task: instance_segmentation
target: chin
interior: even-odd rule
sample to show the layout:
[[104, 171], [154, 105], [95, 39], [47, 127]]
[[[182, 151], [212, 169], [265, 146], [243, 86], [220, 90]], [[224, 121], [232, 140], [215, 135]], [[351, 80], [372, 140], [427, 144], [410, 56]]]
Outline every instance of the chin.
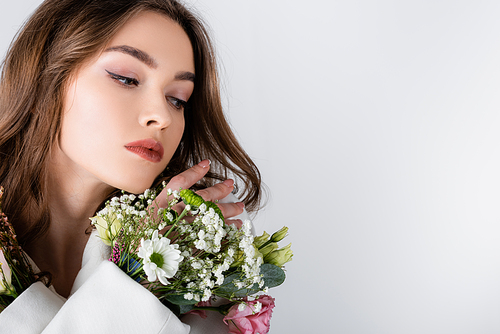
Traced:
[[151, 188], [152, 185], [154, 180], [148, 179], [150, 180], [142, 180], [134, 179], [133, 182], [120, 182], [115, 184], [114, 186], [119, 189], [134, 194], [141, 194], [147, 189]]

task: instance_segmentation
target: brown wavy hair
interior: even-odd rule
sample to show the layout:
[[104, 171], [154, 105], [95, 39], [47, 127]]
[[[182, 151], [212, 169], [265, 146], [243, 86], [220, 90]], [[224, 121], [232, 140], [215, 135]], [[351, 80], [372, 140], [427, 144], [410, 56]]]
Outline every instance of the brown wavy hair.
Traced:
[[190, 39], [194, 53], [196, 78], [193, 93], [188, 103], [185, 115], [186, 125], [181, 143], [167, 167], [155, 182], [171, 177], [187, 169], [203, 159], [212, 159], [211, 171], [197, 187], [205, 187], [232, 176], [239, 186], [239, 195], [249, 211], [259, 208], [262, 191], [261, 177], [258, 169], [236, 140], [222, 110], [214, 51], [206, 30], [200, 20], [176, 0], [45, 0], [24, 25], [11, 45], [3, 64], [0, 87], [0, 184], [6, 188], [2, 208], [16, 228], [19, 240], [24, 244], [45, 233], [50, 223], [50, 213], [46, 197], [47, 159], [60, 132], [65, 90], [72, 76], [85, 61], [100, 53], [120, 27], [130, 18], [144, 11], [152, 11], [166, 15], [182, 27]]

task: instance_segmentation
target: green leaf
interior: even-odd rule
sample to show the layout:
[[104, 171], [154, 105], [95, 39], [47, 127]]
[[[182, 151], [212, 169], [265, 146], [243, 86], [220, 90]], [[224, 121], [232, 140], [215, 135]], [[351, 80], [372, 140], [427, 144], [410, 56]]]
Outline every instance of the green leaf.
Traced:
[[168, 295], [164, 295], [164, 299], [165, 299], [171, 303], [177, 305], [193, 305], [197, 303], [195, 300], [188, 300], [184, 298], [184, 294], [166, 294]]
[[[218, 288], [214, 290], [215, 295], [226, 298], [239, 297], [244, 297], [249, 295], [254, 294], [262, 290], [257, 283], [248, 288], [244, 288], [240, 289], [235, 286], [232, 282], [235, 280], [240, 280], [242, 277], [242, 273], [236, 273], [226, 277], [223, 284]], [[271, 264], [262, 264], [260, 268], [262, 276], [263, 274], [264, 286], [262, 287], [267, 287], [272, 288], [281, 285], [285, 280], [286, 276], [284, 272], [281, 268]]]
[[266, 263], [261, 265], [261, 274], [264, 274], [263, 278], [265, 282], [265, 284], [264, 285], [270, 288], [278, 286], [282, 284], [285, 280], [286, 276], [283, 270], [279, 267], [272, 264]]
[[189, 305], [179, 305], [179, 310], [180, 314], [184, 314], [190, 311], [194, 308], [193, 304]]

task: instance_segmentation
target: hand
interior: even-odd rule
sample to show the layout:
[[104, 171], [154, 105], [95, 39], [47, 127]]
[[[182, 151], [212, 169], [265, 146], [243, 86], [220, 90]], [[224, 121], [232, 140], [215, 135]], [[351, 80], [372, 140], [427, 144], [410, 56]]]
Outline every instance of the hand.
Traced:
[[[180, 188], [184, 189], [188, 189], [205, 176], [209, 169], [210, 164], [210, 160], [203, 160], [203, 161], [187, 170], [173, 177], [168, 183], [165, 189], [161, 192], [157, 198], [159, 207], [166, 207], [168, 202], [167, 203], [166, 189], [179, 190]], [[228, 196], [234, 188], [234, 181], [229, 179], [210, 187], [195, 192], [202, 197], [206, 201], [212, 201], [214, 202]], [[227, 219], [238, 215], [242, 213], [245, 205], [241, 202], [236, 203], [217, 203], [225, 219], [226, 224], [234, 224], [238, 227], [240, 227], [242, 223], [240, 219]]]

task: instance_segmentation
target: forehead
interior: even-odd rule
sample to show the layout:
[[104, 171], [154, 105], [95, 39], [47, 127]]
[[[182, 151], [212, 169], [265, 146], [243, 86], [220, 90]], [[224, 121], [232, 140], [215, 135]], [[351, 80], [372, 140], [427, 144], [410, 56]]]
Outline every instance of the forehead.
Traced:
[[173, 66], [180, 70], [194, 72], [194, 59], [192, 46], [189, 38], [181, 26], [166, 16], [155, 12], [141, 12], [127, 21], [117, 32], [111, 39], [106, 48], [110, 48], [123, 45], [130, 46], [145, 52], [154, 58], [158, 63], [159, 68], [166, 67], [172, 68]]

